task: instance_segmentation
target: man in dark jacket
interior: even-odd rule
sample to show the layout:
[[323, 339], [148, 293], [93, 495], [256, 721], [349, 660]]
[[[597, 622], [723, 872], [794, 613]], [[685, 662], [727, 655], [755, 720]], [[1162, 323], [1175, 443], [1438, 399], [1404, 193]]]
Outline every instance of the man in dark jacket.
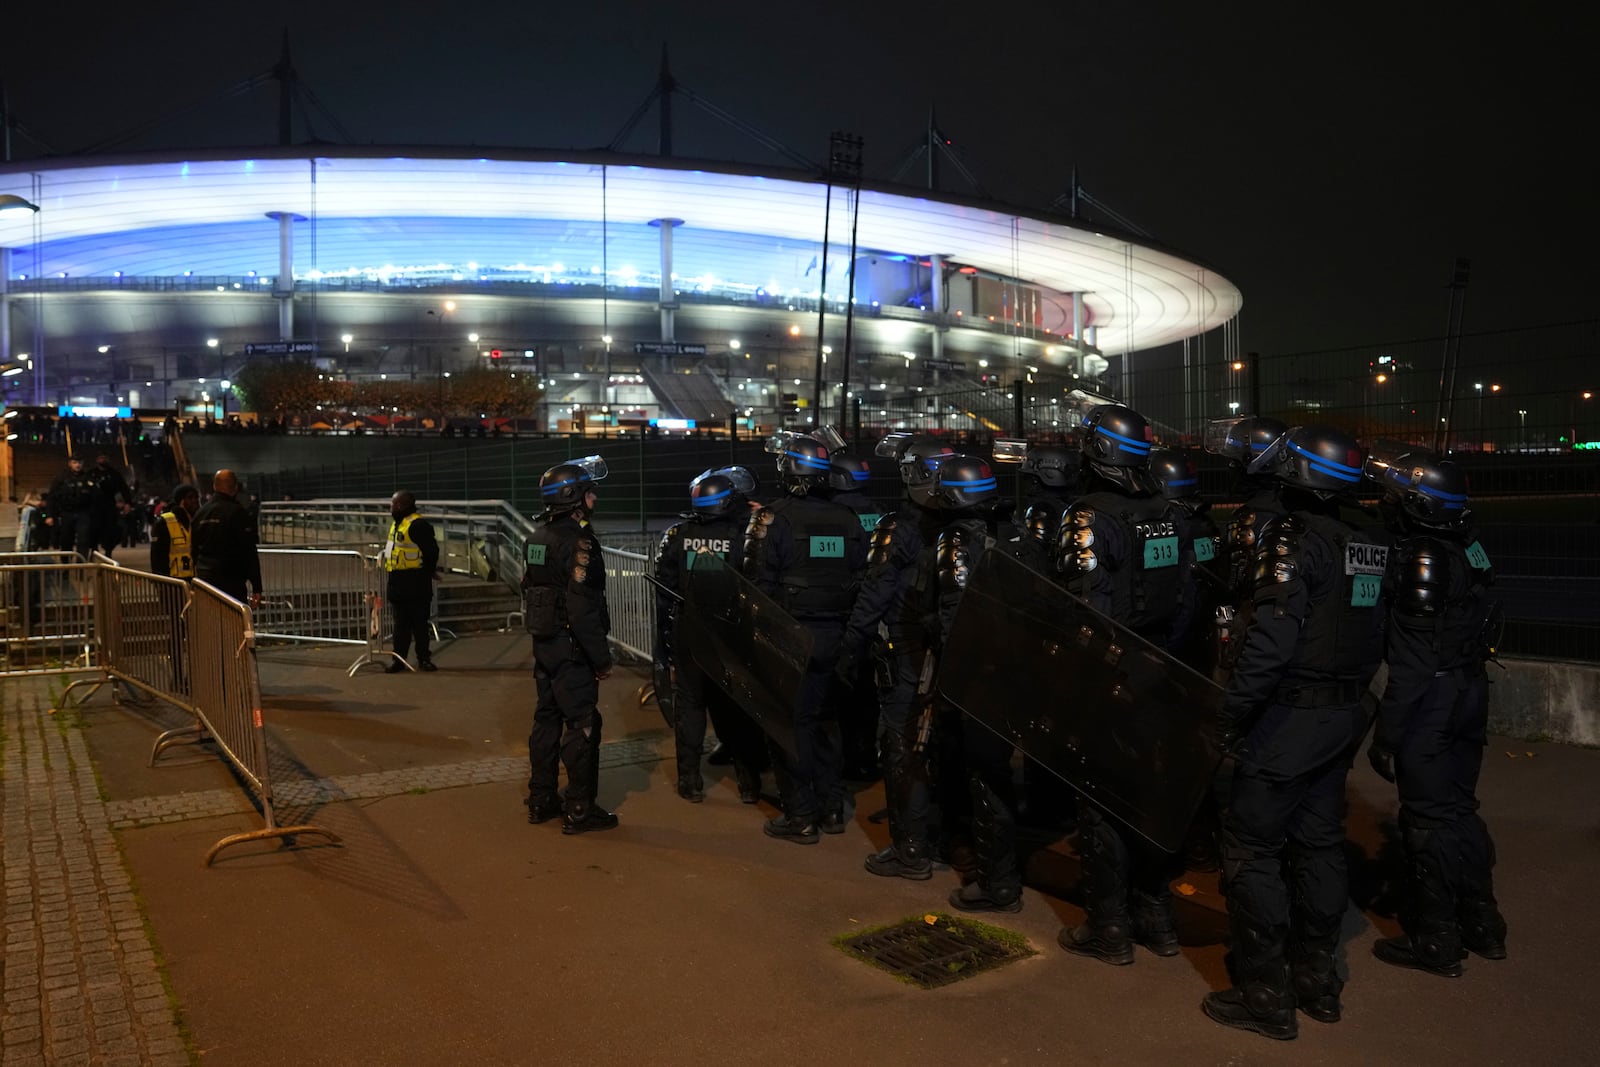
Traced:
[[439, 547], [431, 525], [417, 513], [415, 497], [411, 491], [400, 490], [391, 499], [391, 527], [382, 558], [387, 577], [386, 593], [393, 610], [394, 627], [393, 642], [394, 659], [385, 670], [390, 674], [407, 670], [406, 658], [414, 639], [417, 649], [419, 670], [431, 672], [437, 669], [430, 656], [430, 636], [429, 617], [434, 583], [440, 579], [438, 567]]
[[[607, 469], [599, 456], [559, 464], [542, 475], [539, 488], [546, 507], [538, 528], [525, 547], [526, 567], [522, 581], [526, 625], [532, 637], [538, 698], [529, 739], [530, 772], [528, 806], [530, 823], [541, 823], [562, 814], [564, 835], [617, 827], [617, 816], [596, 804], [602, 721], [598, 708], [599, 682], [610, 674], [612, 663], [607, 640], [611, 624], [605, 598], [605, 568], [600, 545], [587, 521], [598, 499], [593, 484], [604, 477]], [[557, 795], [556, 756], [568, 772], [565, 796]]]
[[76, 551], [85, 558], [89, 556], [93, 543], [93, 506], [97, 485], [79, 457], [72, 456], [68, 462], [68, 468], [56, 477], [49, 490], [46, 523], [53, 531], [54, 547], [64, 551]]
[[261, 599], [262, 585], [256, 526], [249, 513], [238, 500], [239, 481], [233, 470], [221, 469], [213, 478], [213, 497], [200, 508], [193, 521], [192, 532], [196, 577], [241, 602], [248, 600], [251, 607], [258, 607]]

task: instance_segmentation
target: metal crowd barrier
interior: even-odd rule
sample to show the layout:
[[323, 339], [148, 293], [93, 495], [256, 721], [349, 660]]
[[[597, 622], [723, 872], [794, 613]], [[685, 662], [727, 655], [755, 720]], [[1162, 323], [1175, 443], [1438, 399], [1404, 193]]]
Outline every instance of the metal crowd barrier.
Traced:
[[610, 643], [618, 649], [641, 660], [649, 661], [655, 638], [655, 599], [654, 588], [645, 576], [653, 571], [653, 560], [646, 554], [602, 546], [607, 572], [606, 599], [611, 621]]
[[265, 594], [255, 613], [258, 640], [357, 645], [364, 649], [348, 670], [350, 677], [365, 665], [385, 665], [398, 657], [382, 648], [384, 634], [392, 632], [392, 613], [384, 604], [378, 590], [379, 577], [372, 560], [357, 550], [262, 549], [259, 553]]
[[226, 836], [213, 845], [204, 859], [207, 866], [227, 847], [249, 841], [312, 834], [340, 843], [339, 835], [311, 824], [278, 827], [273, 808], [273, 793], [264, 732], [251, 614], [249, 608], [202, 581], [193, 581], [189, 603], [189, 644], [194, 706], [201, 726], [258, 796], [266, 825], [262, 829]]
[[96, 655], [95, 564], [82, 563], [74, 552], [52, 553], [12, 553], [0, 555], [0, 676], [100, 672]]

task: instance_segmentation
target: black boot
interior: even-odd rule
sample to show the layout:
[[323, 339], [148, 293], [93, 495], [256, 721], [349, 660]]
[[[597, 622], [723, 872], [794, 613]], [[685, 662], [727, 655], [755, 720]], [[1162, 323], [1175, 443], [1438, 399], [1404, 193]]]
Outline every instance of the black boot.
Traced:
[[973, 810], [973, 850], [976, 869], [976, 879], [949, 895], [950, 904], [960, 910], [1016, 912], [1021, 910], [1021, 881], [1016, 859], [1015, 824], [1009, 807], [999, 795], [980, 778], [973, 774], [969, 781]]
[[1173, 957], [1180, 954], [1172, 899], [1170, 890], [1158, 893], [1135, 890], [1130, 897], [1131, 939], [1160, 957]]
[[1277, 1040], [1293, 1040], [1298, 1032], [1294, 995], [1290, 991], [1289, 969], [1287, 963], [1280, 960], [1277, 964], [1261, 969], [1252, 979], [1232, 988], [1208, 994], [1202, 999], [1202, 1010], [1207, 1016], [1224, 1025], [1253, 1032]]
[[1278, 1040], [1288, 1040], [1297, 1037], [1296, 1002], [1291, 986], [1290, 968], [1285, 956], [1286, 928], [1277, 925], [1267, 926], [1252, 918], [1236, 887], [1228, 899], [1232, 944], [1227, 960], [1234, 987], [1206, 995], [1202, 1001], [1202, 1009], [1207, 1016], [1224, 1025], [1253, 1032]]
[[787, 816], [781, 816], [767, 821], [764, 825], [763, 831], [767, 836], [800, 844], [816, 844], [820, 838], [820, 832], [815, 818], [804, 819]]
[[697, 777], [679, 777], [676, 788], [678, 796], [692, 803], [702, 803], [705, 798], [703, 780]]
[[1087, 922], [1077, 927], [1061, 931], [1057, 942], [1069, 952], [1099, 959], [1114, 966], [1133, 963], [1134, 955], [1128, 911], [1128, 858], [1125, 844], [1104, 813], [1093, 804], [1085, 803], [1080, 810], [1079, 848], [1082, 860], [1081, 889]]
[[1487, 960], [1503, 960], [1507, 957], [1506, 944], [1507, 924], [1490, 892], [1482, 897], [1464, 898], [1458, 901], [1457, 915], [1463, 948]]
[[760, 799], [761, 777], [759, 772], [743, 761], [737, 761], [735, 765], [737, 788], [740, 801], [745, 804], [756, 804]]
[[1382, 961], [1392, 965], [1416, 969], [1443, 977], [1460, 977], [1463, 971], [1460, 961], [1464, 954], [1451, 882], [1445, 868], [1447, 843], [1433, 827], [1405, 826], [1403, 814], [1403, 838], [1408, 860], [1408, 901], [1401, 917], [1405, 934], [1399, 937], [1380, 940], [1373, 945], [1373, 954]]
[[525, 803], [528, 810], [528, 820], [530, 824], [538, 825], [548, 821], [562, 818], [564, 814], [562, 799], [556, 794], [541, 798], [530, 797]]
[[562, 833], [566, 835], [574, 835], [594, 831], [608, 830], [616, 827], [619, 821], [616, 815], [591, 802], [570, 804], [563, 818]]
[[1328, 941], [1337, 946], [1337, 933], [1330, 939], [1317, 939], [1315, 944], [1303, 941], [1292, 948], [1290, 954], [1292, 960], [1291, 971], [1295, 1000], [1299, 1010], [1315, 1021], [1331, 1024], [1339, 1022], [1342, 1017], [1342, 1007], [1339, 997], [1344, 983], [1337, 973], [1334, 947], [1328, 947]]
[[911, 880], [927, 880], [932, 878], [932, 863], [925, 844], [912, 840], [905, 840], [868, 856], [864, 862], [865, 869], [871, 873], [883, 877], [899, 877]]

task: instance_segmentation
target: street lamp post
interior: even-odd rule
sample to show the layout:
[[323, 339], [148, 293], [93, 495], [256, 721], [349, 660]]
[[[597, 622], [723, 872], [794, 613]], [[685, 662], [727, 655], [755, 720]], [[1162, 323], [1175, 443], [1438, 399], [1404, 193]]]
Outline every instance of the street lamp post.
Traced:
[[1525, 420], [1528, 413], [1526, 409], [1518, 409], [1519, 421], [1519, 449], [1523, 451], [1527, 451], [1526, 425]]

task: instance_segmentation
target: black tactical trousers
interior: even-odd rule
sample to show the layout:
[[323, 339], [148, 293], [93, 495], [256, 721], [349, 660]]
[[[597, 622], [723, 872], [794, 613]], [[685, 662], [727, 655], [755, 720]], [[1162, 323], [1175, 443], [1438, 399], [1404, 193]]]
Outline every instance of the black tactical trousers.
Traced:
[[1181, 872], [1181, 862], [1173, 855], [1160, 850], [1125, 829], [1094, 802], [1082, 801], [1079, 805], [1079, 850], [1082, 860], [1084, 906], [1090, 926], [1127, 925], [1131, 918], [1141, 929], [1162, 930], [1171, 928], [1172, 895], [1169, 882]]
[[1348, 903], [1348, 879], [1344, 855], [1345, 781], [1366, 720], [1358, 704], [1303, 708], [1274, 704], [1259, 717], [1238, 748], [1230, 803], [1224, 819], [1223, 887], [1234, 938], [1232, 959], [1236, 983], [1244, 984], [1282, 963], [1286, 944], [1290, 956], [1336, 949], [1339, 927]]
[[533, 640], [537, 701], [529, 741], [530, 772], [529, 797], [536, 802], [557, 793], [557, 757], [568, 773], [563, 805], [568, 812], [586, 810], [596, 798], [602, 721], [597, 707], [598, 683], [591, 666], [564, 632], [554, 637]]
[[917, 745], [925, 702], [918, 699], [917, 691], [927, 651], [908, 644], [911, 651], [891, 653], [887, 664], [889, 686], [879, 691], [880, 727], [882, 742], [882, 767], [891, 838], [897, 849], [925, 855], [929, 846], [929, 745]]
[[702, 762], [708, 718], [720, 741], [731, 754], [740, 786], [759, 784], [759, 772], [766, 764], [765, 739], [761, 728], [717, 686], [710, 683], [691, 657], [681, 654], [675, 658], [673, 691], [675, 754], [678, 780], [703, 784]]
[[1411, 871], [1411, 898], [1405, 923], [1411, 934], [1441, 934], [1453, 944], [1459, 911], [1470, 925], [1473, 912], [1494, 908], [1491, 873], [1495, 857], [1493, 841], [1479, 813], [1476, 792], [1486, 739], [1487, 711], [1487, 681], [1480, 670], [1462, 670], [1436, 677], [1409, 721], [1395, 761], [1401, 808], [1401, 825]]
[[1013, 746], [1004, 737], [968, 718], [962, 723], [963, 749], [968, 771], [972, 810], [972, 845], [977, 866], [977, 878], [982, 888], [993, 897], [1012, 900], [1022, 889], [1016, 846], [1015, 811], [1015, 789], [1012, 770]]
[[770, 746], [775, 775], [787, 817], [793, 820], [813, 821], [830, 811], [842, 809], [844, 794], [841, 772], [842, 759], [838, 726], [829, 704], [830, 688], [844, 628], [843, 620], [803, 620], [814, 637], [813, 654], [796, 703], [795, 720], [796, 753], [792, 757], [775, 744]]
[[427, 662], [430, 658], [430, 632], [429, 621], [431, 597], [424, 599], [391, 597], [390, 601], [393, 611], [393, 651], [402, 659], [406, 658], [414, 640], [419, 662]]

